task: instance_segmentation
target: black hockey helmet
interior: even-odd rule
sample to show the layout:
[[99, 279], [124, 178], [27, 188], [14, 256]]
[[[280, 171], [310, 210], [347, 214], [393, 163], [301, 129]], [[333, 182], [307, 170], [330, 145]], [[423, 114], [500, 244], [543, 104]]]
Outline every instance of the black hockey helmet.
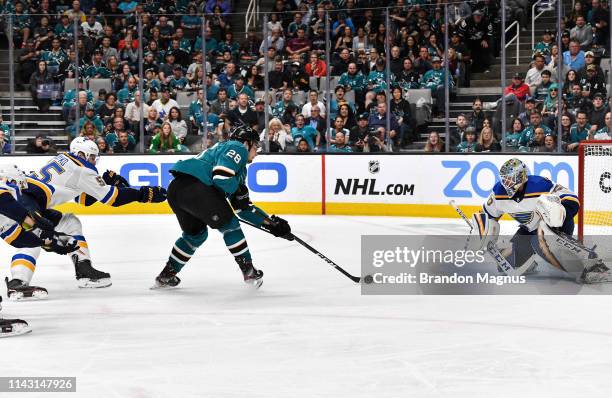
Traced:
[[230, 131], [229, 139], [241, 142], [247, 142], [258, 147], [259, 147], [259, 134], [254, 130], [250, 127], [245, 125], [238, 125]]

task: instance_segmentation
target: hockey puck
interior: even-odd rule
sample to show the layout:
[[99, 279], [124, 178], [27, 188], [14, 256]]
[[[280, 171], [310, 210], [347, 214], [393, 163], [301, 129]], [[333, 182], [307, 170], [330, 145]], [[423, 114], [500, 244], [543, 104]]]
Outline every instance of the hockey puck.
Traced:
[[372, 275], [366, 275], [363, 279], [364, 283], [367, 284], [371, 284], [373, 282], [373, 278]]

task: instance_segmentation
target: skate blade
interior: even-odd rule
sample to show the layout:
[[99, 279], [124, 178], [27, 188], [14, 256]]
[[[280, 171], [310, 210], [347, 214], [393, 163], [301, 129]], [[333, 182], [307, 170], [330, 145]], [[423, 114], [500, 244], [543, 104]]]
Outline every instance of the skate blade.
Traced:
[[177, 285], [174, 286], [165, 284], [160, 284], [157, 282], [152, 286], [151, 285], [150, 290], [164, 290], [176, 288]]
[[32, 332], [31, 328], [27, 325], [19, 323], [12, 325], [12, 331], [10, 332], [0, 332], [0, 338], [5, 337], [10, 337], [22, 335], [27, 334]]
[[9, 301], [28, 301], [43, 300], [47, 299], [48, 295], [48, 292], [42, 291], [34, 291], [31, 296], [24, 296], [23, 292], [15, 292], [8, 296]]
[[105, 278], [97, 280], [93, 280], [86, 278], [82, 278], [77, 280], [77, 284], [79, 288], [93, 288], [91, 289], [100, 288], [104, 288], [108, 287], [112, 285], [112, 282], [110, 278]]
[[260, 279], [256, 280], [249, 280], [244, 282], [251, 287], [256, 290], [260, 288], [261, 287], [263, 283], [263, 279]]

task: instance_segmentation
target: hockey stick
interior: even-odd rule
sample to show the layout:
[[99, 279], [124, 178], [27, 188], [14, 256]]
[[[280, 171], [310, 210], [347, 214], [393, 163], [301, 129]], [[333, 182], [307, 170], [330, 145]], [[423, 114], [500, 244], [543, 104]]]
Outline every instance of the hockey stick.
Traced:
[[472, 224], [465, 214], [457, 205], [454, 200], [450, 200], [449, 203], [459, 215], [466, 223], [470, 228], [470, 233], [473, 229], [473, 225]]
[[[350, 279], [356, 283], [360, 283], [363, 279], [365, 283], [371, 283], [370, 278], [367, 276], [363, 278], [352, 275], [333, 261], [323, 254], [298, 237], [291, 232], [288, 237], [293, 238], [297, 242], [310, 251], [325, 261], [334, 268]], [[263, 231], [267, 233], [272, 234], [271, 232], [246, 220], [239, 219], [241, 222], [251, 226], [259, 230]], [[271, 221], [270, 219], [266, 217], [266, 220]]]

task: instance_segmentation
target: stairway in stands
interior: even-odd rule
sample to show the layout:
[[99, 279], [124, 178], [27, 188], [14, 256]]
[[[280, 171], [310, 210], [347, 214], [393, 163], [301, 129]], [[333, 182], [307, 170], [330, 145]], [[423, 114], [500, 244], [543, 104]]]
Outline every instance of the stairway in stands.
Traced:
[[[57, 145], [59, 150], [64, 150], [67, 146], [67, 136], [64, 131], [65, 127], [65, 123], [62, 119], [61, 112], [61, 107], [53, 107], [46, 113], [41, 113], [32, 101], [29, 91], [15, 91], [14, 96], [15, 128], [15, 149], [16, 153], [25, 153], [25, 146], [27, 145], [28, 139], [33, 138], [38, 134], [45, 134], [51, 138]], [[3, 40], [0, 52], [0, 107], [4, 121], [10, 125], [11, 120], [8, 51], [6, 40]]]
[[[456, 118], [460, 113], [470, 114], [473, 100], [478, 97], [483, 101], [494, 101], [500, 98], [502, 94], [501, 69], [501, 58], [497, 56], [492, 63], [489, 73], [476, 73], [471, 75], [471, 88], [458, 88], [456, 99], [450, 103], [450, 119], [451, 132], [455, 124]], [[516, 47], [514, 42], [506, 49], [506, 87], [510, 82], [512, 76], [517, 72], [525, 76], [532, 60], [531, 39], [531, 30], [529, 26], [527, 31], [520, 32], [519, 41], [519, 65], [516, 65]], [[556, 11], [547, 11], [536, 21], [535, 32], [535, 38], [536, 42], [540, 41], [543, 33], [547, 29], [556, 30]], [[437, 131], [445, 138], [445, 118], [435, 118], [432, 122], [428, 131]], [[428, 133], [422, 132], [420, 141], [414, 143], [409, 149], [413, 150], [422, 150], [426, 142]], [[513, 33], [510, 37], [506, 36], [508, 41], [512, 38]]]

